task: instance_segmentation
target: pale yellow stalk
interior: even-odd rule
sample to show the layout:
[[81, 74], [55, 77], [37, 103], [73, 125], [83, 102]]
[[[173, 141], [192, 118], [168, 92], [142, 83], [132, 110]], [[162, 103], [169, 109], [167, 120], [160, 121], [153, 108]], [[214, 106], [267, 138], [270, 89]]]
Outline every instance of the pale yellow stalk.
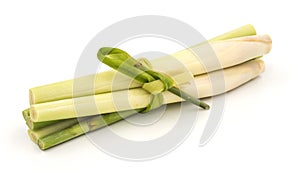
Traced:
[[[202, 44], [194, 48], [184, 50], [176, 53], [172, 56], [166, 56], [158, 59], [154, 59], [151, 63], [154, 69], [159, 70], [173, 76], [179, 73], [183, 74], [189, 70], [193, 75], [197, 75], [232, 66], [266, 54], [271, 50], [271, 38], [267, 35], [260, 35], [258, 36], [249, 36], [226, 40], [224, 41], [214, 41], [209, 44]], [[141, 87], [141, 84], [133, 80], [128, 77], [114, 71], [108, 71], [106, 72], [77, 79], [76, 81], [72, 80], [67, 81], [30, 89], [30, 97], [31, 103], [37, 103], [33, 101], [41, 101], [48, 100], [53, 96], [59, 96], [65, 98], [70, 98], [72, 95], [72, 90], [75, 86], [74, 97], [77, 97], [108, 92], [113, 91], [121, 90], [129, 88]], [[194, 51], [201, 50], [197, 53], [202, 57], [195, 56]], [[213, 54], [205, 54], [213, 51], [204, 51], [208, 49], [214, 50]], [[95, 86], [93, 91], [90, 86], [94, 83]], [[116, 79], [113, 81], [110, 79]]]
[[[137, 109], [146, 107], [149, 103], [150, 99], [150, 94], [141, 88], [132, 89], [101, 94], [93, 96], [88, 96], [76, 98], [75, 100], [69, 99], [62, 100], [44, 103], [31, 105], [30, 109], [32, 118], [35, 122], [81, 117], [92, 115], [101, 114], [127, 110]], [[194, 77], [199, 98], [220, 94], [233, 89], [258, 76], [262, 72], [264, 71], [264, 64], [262, 60], [252, 60], [236, 66], [213, 72], [211, 75], [223, 71], [224, 73], [225, 88], [217, 90], [213, 90], [209, 75], [205, 74]], [[163, 92], [164, 98], [164, 104], [173, 103], [181, 101], [181, 99], [167, 91]], [[184, 85], [181, 90], [190, 91], [191, 85]], [[80, 113], [76, 113], [75, 108], [80, 108]], [[91, 101], [95, 103], [96, 111], [91, 102]]]
[[[87, 76], [76, 79], [76, 84], [74, 84], [74, 80], [69, 80], [52, 84], [37, 87], [29, 89], [30, 100], [30, 104], [33, 104], [46, 102], [76, 97], [84, 96], [103, 93], [117, 90], [121, 90], [129, 88], [139, 87], [142, 85], [135, 82], [131, 82], [130, 78], [124, 76], [122, 77], [118, 77], [116, 81], [114, 81], [114, 89], [111, 88], [112, 84], [111, 79], [115, 78], [116, 72], [114, 71], [108, 71], [93, 75]], [[174, 56], [177, 60], [188, 67], [194, 75], [198, 75], [206, 72], [202, 66], [193, 64], [199, 64], [199, 61], [190, 53], [191, 49], [187, 49], [174, 54]], [[254, 35], [257, 33], [252, 25], [246, 25], [239, 28], [231, 31], [222, 35], [215, 37], [209, 41], [216, 41], [245, 36]], [[164, 72], [169, 70], [168, 64], [169, 59], [163, 58], [159, 58], [152, 61], [152, 65], [157, 69], [164, 70]], [[201, 49], [211, 49], [207, 43], [203, 43], [192, 47], [193, 51], [201, 46]], [[224, 68], [230, 66], [236, 65], [236, 62], [226, 63], [222, 63], [227, 60], [222, 58], [221, 56], [219, 59]], [[243, 62], [247, 60], [245, 56], [237, 62]], [[216, 66], [211, 69], [207, 66], [207, 71], [210, 71], [217, 68]], [[94, 89], [91, 89], [91, 85], [94, 81]], [[191, 58], [187, 57], [183, 57], [182, 55], [192, 56]], [[73, 89], [74, 85], [76, 85], [76, 89]], [[214, 55], [210, 55], [210, 57]], [[172, 61], [174, 62], [174, 58]]]

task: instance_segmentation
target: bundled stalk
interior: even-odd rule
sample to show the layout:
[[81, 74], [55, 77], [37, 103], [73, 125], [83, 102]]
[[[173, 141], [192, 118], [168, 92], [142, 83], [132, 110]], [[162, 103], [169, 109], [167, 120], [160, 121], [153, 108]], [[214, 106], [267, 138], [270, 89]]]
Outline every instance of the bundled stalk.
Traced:
[[[237, 87], [258, 76], [264, 69], [264, 64], [262, 60], [255, 59], [268, 53], [271, 48], [271, 40], [269, 36], [265, 35], [257, 36], [254, 29], [251, 25], [247, 25], [210, 40], [210, 42], [196, 45], [188, 49], [173, 54], [173, 57], [167, 56], [153, 60], [149, 63], [138, 63], [125, 52], [117, 49], [110, 50], [104, 49], [100, 50], [98, 54], [98, 59], [128, 76], [125, 76], [115, 71], [109, 71], [76, 79], [38, 87], [30, 89], [30, 109], [24, 110], [23, 115], [29, 128], [28, 133], [33, 142], [39, 145], [40, 148], [44, 150], [86, 133], [103, 127], [112, 124], [137, 113], [151, 110], [165, 104], [169, 104], [187, 100], [197, 105], [207, 108], [206, 104], [184, 92], [185, 91], [192, 91], [196, 88], [198, 98], [208, 97], [224, 93]], [[200, 63], [198, 59], [192, 52], [206, 48], [209, 45], [215, 52], [220, 64], [210, 61], [211, 57], [206, 56], [200, 58], [206, 62], [205, 66]], [[220, 72], [224, 72], [225, 87], [217, 90], [213, 89], [209, 76]], [[168, 61], [175, 60], [184, 65], [184, 68], [170, 69]], [[117, 66], [119, 60], [115, 61], [116, 53], [119, 59], [126, 59], [128, 67]], [[191, 73], [192, 81], [196, 86], [186, 84], [191, 80], [187, 77], [191, 74], [186, 74], [186, 69]], [[90, 90], [86, 83], [94, 81], [95, 90]], [[74, 83], [81, 88], [74, 93], [73, 88]], [[90, 103], [94, 102], [96, 109]], [[80, 112], [75, 109], [80, 107]], [[155, 72], [151, 69], [160, 70]], [[159, 73], [163, 70], [163, 74]]]
[[[34, 104], [71, 98], [91, 95], [109, 92], [111, 92], [112, 88], [112, 80], [116, 75], [117, 71], [107, 71], [94, 75], [86, 76], [76, 79], [76, 85], [81, 87], [77, 89], [75, 94], [73, 90], [74, 80], [69, 80], [33, 88], [29, 89], [29, 96], [30, 104]], [[171, 56], [167, 56], [152, 60], [151, 59], [151, 63], [154, 69], [162, 70], [169, 69], [169, 65], [167, 62], [171, 59], [176, 59], [184, 65], [195, 75], [203, 74], [204, 73], [215, 70], [220, 69], [217, 65], [212, 65], [212, 68], [208, 70], [200, 64], [198, 58], [194, 56], [190, 49], [194, 50], [204, 48], [208, 48], [207, 43], [201, 43], [188, 49], [183, 50], [176, 53]], [[256, 31], [252, 25], [246, 25], [216, 37], [210, 40], [210, 42], [222, 41], [239, 37], [256, 35]], [[141, 84], [131, 80], [131, 78], [124, 76], [120, 76], [114, 83], [113, 91], [126, 89], [129, 88], [141, 87]], [[254, 57], [252, 56], [248, 56], [244, 57], [240, 56], [236, 57], [229, 56], [231, 59], [231, 61], [224, 59], [224, 56], [220, 55], [216, 55], [223, 66], [222, 68], [235, 65], [246, 61]], [[94, 85], [94, 90], [90, 91], [90, 86], [87, 82], [91, 82], [91, 81], [95, 82]], [[255, 48], [248, 47], [248, 49], [244, 51], [251, 50], [255, 50]], [[253, 42], [248, 42], [248, 45], [243, 47], [251, 46]], [[216, 54], [217, 52], [221, 53], [220, 50], [215, 50]], [[220, 48], [222, 45], [218, 45], [216, 49]], [[224, 49], [228, 48], [228, 46], [223, 46]], [[235, 50], [240, 51], [240, 48]], [[234, 47], [232, 44], [230, 47]]]
[[[29, 134], [32, 140], [39, 145], [40, 148], [44, 150], [64, 142], [88, 132], [98, 129], [117, 122], [128, 117], [137, 113], [143, 109], [138, 109], [134, 110], [124, 111], [95, 116], [90, 117], [79, 121], [79, 123], [76, 123], [77, 119], [73, 119], [75, 123], [73, 124], [66, 121], [62, 121], [44, 128], [37, 131], [29, 130]], [[200, 75], [195, 77], [195, 81], [197, 89], [199, 92], [199, 98], [207, 97], [217, 95], [231, 90], [239, 86], [256, 77], [264, 71], [264, 64], [262, 60], [253, 60], [239, 65], [221, 70], [224, 74], [225, 88], [219, 91], [213, 90], [209, 77], [215, 73], [221, 73], [217, 71], [209, 74]], [[183, 100], [179, 97], [174, 95], [169, 92], [164, 93], [165, 104], [169, 104], [179, 102]], [[137, 94], [136, 98], [141, 98], [144, 100], [149, 100], [149, 95], [144, 95], [146, 93], [142, 92]], [[183, 89], [188, 91], [190, 86], [186, 86], [188, 87]], [[119, 92], [126, 93], [126, 91], [117, 91]], [[56, 130], [55, 132], [51, 132], [51, 130]], [[236, 73], [238, 72], [244, 72], [242, 73]], [[135, 88], [130, 90], [136, 90]], [[143, 89], [137, 89], [141, 91]]]
[[[128, 98], [116, 97], [119, 96], [124, 96], [121, 91], [113, 94], [110, 92], [102, 93], [95, 95], [77, 97], [75, 100], [71, 98], [69, 99], [59, 100], [50, 102], [35, 104], [31, 105], [30, 110], [31, 117], [34, 122], [40, 122], [54, 120], [66, 119], [80, 117], [84, 117], [88, 115], [105, 114], [120, 111], [144, 108], [149, 104], [149, 99], [150, 95], [147, 91], [138, 89], [143, 85], [141, 84], [128, 91]], [[266, 35], [261, 36], [252, 36], [226, 40], [227, 41], [218, 41], [214, 43], [211, 43], [212, 47], [220, 51], [215, 53], [219, 55], [220, 61], [226, 68], [236, 64], [247, 61], [256, 57], [262, 56], [270, 51], [270, 38]], [[204, 69], [196, 58], [189, 66], [191, 72], [195, 72], [200, 69]], [[185, 83], [185, 78], [177, 78], [173, 76], [177, 80], [177, 84]], [[118, 98], [119, 102], [124, 104], [117, 106], [111, 98]], [[95, 101], [97, 110], [92, 108], [91, 101]], [[76, 107], [84, 108], [80, 113], [76, 113]], [[134, 97], [132, 96], [144, 96], [146, 97], [140, 98]], [[128, 99], [133, 100], [128, 102], [131, 104], [126, 104]], [[213, 66], [208, 66], [210, 67], [214, 70]]]

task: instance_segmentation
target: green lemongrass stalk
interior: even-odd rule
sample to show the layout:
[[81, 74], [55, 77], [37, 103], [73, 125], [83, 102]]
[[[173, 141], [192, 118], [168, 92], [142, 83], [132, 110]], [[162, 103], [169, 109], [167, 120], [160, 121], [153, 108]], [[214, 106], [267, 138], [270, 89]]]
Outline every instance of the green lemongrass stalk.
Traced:
[[[36, 139], [32, 140], [41, 148], [39, 149], [45, 150], [49, 148], [67, 141], [77, 137], [84, 134], [85, 133], [93, 131], [111, 124], [115, 123], [140, 111], [142, 111], [137, 109], [137, 110], [124, 111], [117, 113], [112, 113], [99, 116], [94, 116], [84, 120], [79, 123], [75, 124], [72, 126], [52, 134]], [[34, 132], [30, 131], [28, 136], [31, 136]]]
[[62, 120], [56, 123], [49, 125], [46, 126], [37, 130], [29, 129], [28, 130], [28, 134], [29, 136], [33, 142], [37, 143], [39, 139], [48, 135], [52, 134], [56, 132], [58, 132], [71, 126], [74, 125], [80, 121], [81, 121], [87, 118], [83, 118], [79, 119], [73, 118], [75, 119]]
[[48, 121], [42, 122], [33, 122], [30, 116], [30, 109], [26, 109], [22, 112], [25, 122], [26, 120], [26, 125], [27, 125], [29, 129], [33, 130], [37, 130], [53, 124], [60, 122], [59, 120]]
[[[198, 92], [198, 97], [200, 98], [218, 95], [225, 92], [232, 90], [256, 77], [264, 71], [264, 62], [261, 60], [253, 60], [239, 65], [209, 73], [210, 75], [205, 74], [201, 75], [195, 77], [195, 81]], [[44, 150], [79, 136], [83, 134], [106, 126], [115, 123], [136, 113], [142, 110], [132, 110], [130, 111], [124, 111], [119, 114], [115, 113], [107, 114], [100, 116], [90, 117], [72, 126], [52, 134], [48, 134], [32, 140], [38, 144], [41, 149]], [[212, 89], [211, 83], [209, 77], [215, 73], [220, 73], [221, 70], [224, 74], [225, 88], [218, 91]], [[166, 100], [164, 104], [178, 102], [183, 100], [180, 97], [176, 96], [169, 92], [163, 93]], [[29, 135], [30, 134], [35, 131], [29, 131]], [[189, 87], [186, 87], [185, 90], [188, 90]], [[51, 129], [51, 126], [48, 127]]]
[[[48, 121], [40, 122], [35, 122], [31, 119], [28, 119], [26, 122], [27, 125], [29, 129], [33, 130], [37, 130], [48, 126], [54, 124], [58, 123], [59, 122], [61, 121], [57, 120]], [[68, 118], [67, 120], [69, 120]]]
[[250, 24], [246, 24], [248, 25], [245, 25], [241, 27], [228, 32], [221, 35], [215, 37], [209, 40], [210, 41], [217, 41], [230, 39], [235, 38], [241, 37], [245, 36], [256, 35], [256, 31], [254, 27]]
[[[107, 92], [111, 92], [111, 79], [115, 78], [116, 72], [114, 71], [107, 71], [94, 75], [92, 75], [79, 78], [76, 81], [76, 85], [81, 87], [80, 89], [76, 89], [76, 92], [73, 91], [73, 86], [74, 80], [69, 80], [47, 85], [37, 87], [29, 89], [30, 104], [34, 104], [58, 100], [91, 95], [104, 93]], [[230, 39], [245, 36], [255, 35], [256, 31], [252, 25], [246, 25], [231, 31], [222, 35], [215, 37], [209, 41], [216, 41]], [[131, 82], [131, 79], [125, 76], [118, 78], [118, 81], [114, 82], [114, 90], [121, 90], [129, 88], [141, 87], [141, 84], [136, 82]], [[174, 57], [184, 64], [188, 62], [190, 63], [189, 65], [193, 67], [195, 63], [191, 62], [187, 57], [179, 56], [186, 53], [191, 51], [188, 49], [184, 50], [174, 54]], [[151, 62], [154, 68], [160, 68], [163, 57], [161, 58], [155, 59]], [[194, 75], [198, 75], [206, 72], [203, 67], [197, 70], [198, 67], [192, 71]], [[90, 86], [88, 82], [95, 82], [94, 86], [95, 86], [94, 91], [89, 90]], [[193, 49], [202, 45], [198, 44], [192, 47]], [[226, 61], [226, 59], [224, 60], [220, 58], [220, 62]], [[237, 65], [235, 64], [231, 64], [230, 66]], [[247, 60], [242, 60], [243, 63]], [[223, 68], [227, 68], [224, 65]], [[212, 71], [211, 69], [206, 71]]]
[[22, 114], [25, 121], [27, 122], [28, 119], [29, 121], [30, 117], [30, 110], [28, 109], [26, 109], [22, 111]]
[[[82, 117], [93, 115], [111, 113], [119, 111], [123, 111], [128, 110], [145, 108], [150, 102], [152, 96], [148, 92], [141, 88], [132, 89], [101, 94], [90, 96], [81, 97], [74, 99], [68, 99], [32, 105], [30, 107], [31, 119], [36, 122], [65, 119], [71, 118]], [[169, 103], [173, 103], [173, 101], [169, 99], [173, 97], [169, 92], [165, 91], [164, 93], [164, 98], [165, 104]], [[97, 108], [97, 110], [91, 105], [91, 101], [94, 101], [94, 103]], [[76, 113], [76, 107], [80, 108], [80, 113]], [[197, 83], [198, 76], [195, 76], [195, 82]], [[181, 89], [185, 92], [185, 87]], [[199, 91], [200, 95], [204, 92]], [[200, 81], [197, 85], [201, 85]]]

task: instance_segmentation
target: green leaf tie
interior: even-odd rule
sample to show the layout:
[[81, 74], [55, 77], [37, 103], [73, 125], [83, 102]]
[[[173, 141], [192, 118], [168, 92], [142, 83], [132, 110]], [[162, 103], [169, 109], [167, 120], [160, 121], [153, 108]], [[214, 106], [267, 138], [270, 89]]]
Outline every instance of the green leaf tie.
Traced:
[[104, 47], [99, 49], [97, 56], [99, 60], [112, 68], [142, 83], [143, 84], [142, 88], [151, 94], [152, 98], [149, 104], [142, 112], [147, 112], [151, 110], [155, 109], [159, 107], [163, 104], [163, 97], [162, 92], [167, 90], [172, 93], [204, 109], [210, 109], [209, 105], [190, 95], [181, 90], [175, 86], [176, 84], [174, 80], [169, 76], [163, 73], [157, 72], [152, 70], [150, 62], [146, 59], [137, 60], [132, 57], [126, 52], [120, 49], [108, 47]]

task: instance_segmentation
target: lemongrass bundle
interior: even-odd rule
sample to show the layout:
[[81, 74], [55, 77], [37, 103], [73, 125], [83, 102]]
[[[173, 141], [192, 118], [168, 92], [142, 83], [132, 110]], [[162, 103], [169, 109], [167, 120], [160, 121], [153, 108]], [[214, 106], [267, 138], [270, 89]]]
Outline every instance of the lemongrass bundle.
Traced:
[[[64, 142], [88, 132], [98, 129], [121, 120], [138, 112], [147, 112], [162, 105], [174, 103], [186, 100], [207, 109], [208, 105], [197, 99], [221, 94], [237, 87], [245, 83], [258, 76], [264, 69], [264, 64], [262, 60], [255, 59], [261, 57], [270, 51], [272, 42], [268, 35], [257, 35], [254, 29], [251, 25], [247, 25], [212, 39], [208, 42], [199, 44], [178, 52], [170, 56], [166, 56], [149, 61], [145, 60], [138, 62], [130, 57], [126, 52], [116, 49], [110, 51], [106, 49], [99, 50], [98, 55], [99, 60], [118, 70], [116, 71], [108, 71], [97, 74], [47, 85], [37, 87], [29, 89], [30, 108], [23, 111], [23, 116], [29, 128], [28, 133], [31, 139], [43, 150]], [[223, 71], [225, 84], [224, 88], [213, 88], [209, 77]], [[175, 61], [181, 65], [174, 68], [169, 68], [170, 64]], [[211, 49], [215, 54], [207, 54], [200, 50]], [[116, 65], [120, 63], [118, 59], [123, 59], [124, 57], [123, 68]], [[94, 82], [94, 90], [90, 89], [90, 82]], [[196, 98], [190, 95], [191, 91], [195, 92], [196, 88]], [[135, 64], [126, 63], [128, 61]]]
[[[75, 118], [67, 121], [63, 120], [60, 122], [41, 129], [35, 131], [29, 129], [28, 133], [31, 138], [40, 148], [44, 150], [69, 140], [84, 134], [88, 132], [93, 131], [111, 124], [115, 123], [128, 117], [133, 115], [142, 110], [143, 109], [137, 109], [135, 110], [130, 110], [118, 112], [110, 113], [102, 115], [96, 116], [85, 117], [79, 121]], [[199, 94], [199, 98], [207, 97], [217, 95], [231, 90], [247, 82], [256, 77], [264, 71], [264, 62], [261, 60], [254, 60], [238, 65], [206, 74], [200, 75], [195, 77], [195, 84]], [[220, 90], [214, 90], [212, 86], [209, 77], [215, 74], [220, 73], [221, 70], [224, 76], [225, 87]], [[131, 93], [135, 93], [135, 98], [131, 98], [132, 100], [139, 99], [145, 100], [149, 100], [149, 95], [142, 89], [130, 89], [128, 92]], [[179, 97], [174, 95], [169, 92], [163, 93], [165, 100], [164, 104], [169, 104], [179, 102], [183, 100]], [[182, 89], [189, 91], [190, 85], [189, 85]], [[125, 90], [124, 91], [112, 92], [115, 93], [128, 93]], [[145, 102], [143, 107], [145, 107], [147, 103]]]

